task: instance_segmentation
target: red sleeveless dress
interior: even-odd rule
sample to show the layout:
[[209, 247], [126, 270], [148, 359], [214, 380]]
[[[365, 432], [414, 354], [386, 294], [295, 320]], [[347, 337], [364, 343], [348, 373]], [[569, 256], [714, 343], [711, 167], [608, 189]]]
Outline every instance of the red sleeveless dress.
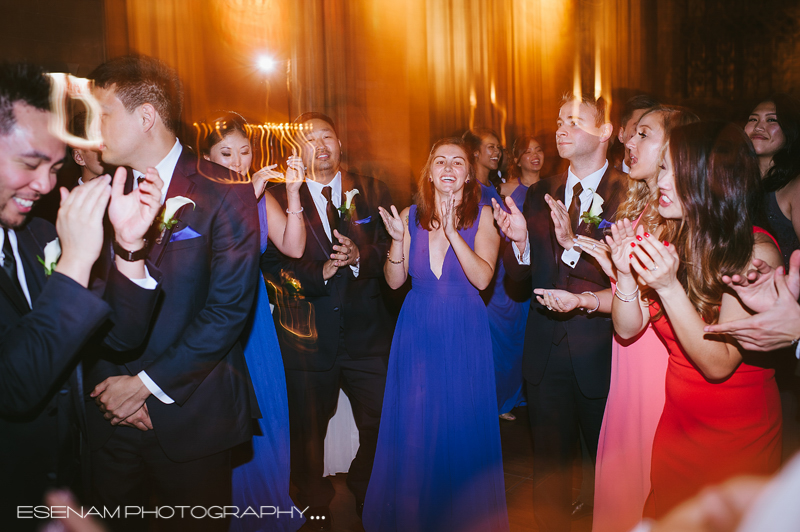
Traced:
[[[713, 383], [706, 380], [684, 352], [666, 315], [653, 322], [655, 330], [670, 352], [667, 371], [665, 406], [654, 438], [651, 473], [651, 491], [645, 510], [646, 515], [659, 518], [680, 503], [696, 494], [705, 486], [717, 484], [733, 476], [747, 474], [766, 475], [774, 473], [780, 467], [782, 415], [778, 389], [774, 377], [774, 370], [753, 366], [743, 362], [726, 381]], [[661, 308], [657, 301], [650, 305], [651, 316], [655, 316]], [[765, 232], [755, 227], [755, 232]]]

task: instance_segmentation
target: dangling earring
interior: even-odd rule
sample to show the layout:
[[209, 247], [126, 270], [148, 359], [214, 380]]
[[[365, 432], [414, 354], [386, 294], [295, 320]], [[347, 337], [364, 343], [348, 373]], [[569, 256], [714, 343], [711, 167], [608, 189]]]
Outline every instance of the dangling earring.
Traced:
[[467, 178], [465, 183], [467, 184], [471, 181], [469, 180], [471, 179]]

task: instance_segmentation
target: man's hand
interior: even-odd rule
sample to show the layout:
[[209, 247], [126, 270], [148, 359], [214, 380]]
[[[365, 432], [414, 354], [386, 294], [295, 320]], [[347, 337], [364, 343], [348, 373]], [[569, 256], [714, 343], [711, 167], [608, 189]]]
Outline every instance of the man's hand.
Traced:
[[117, 425], [135, 413], [142, 407], [150, 392], [138, 376], [111, 376], [96, 386], [90, 395], [95, 401], [106, 419], [110, 421], [112, 425]]
[[111, 199], [108, 209], [109, 219], [113, 226], [117, 242], [125, 249], [135, 251], [144, 247], [144, 237], [152, 225], [155, 218], [161, 208], [161, 190], [163, 182], [155, 168], [148, 168], [145, 176], [145, 180], [140, 183], [137, 189], [126, 195], [124, 189], [127, 173], [125, 168], [121, 167], [116, 170], [112, 185]]
[[528, 244], [528, 236], [527, 223], [523, 214], [517, 207], [513, 199], [509, 196], [504, 200], [510, 212], [506, 212], [493, 197], [492, 202], [493, 216], [498, 226], [505, 236], [515, 243], [520, 253], [524, 252]]
[[545, 194], [544, 198], [551, 210], [551, 217], [554, 223], [555, 233], [556, 238], [560, 246], [567, 250], [571, 250], [574, 244], [575, 236], [572, 230], [568, 211], [563, 202], [554, 200], [549, 194]]
[[347, 237], [340, 234], [335, 228], [333, 232], [334, 237], [338, 240], [339, 244], [332, 247], [335, 252], [329, 257], [334, 261], [334, 265], [338, 268], [346, 266], [356, 265], [361, 256], [358, 248], [352, 240]]
[[149, 413], [146, 402], [138, 411], [119, 423], [121, 425], [136, 428], [142, 431], [152, 430], [153, 428], [149, 415]]

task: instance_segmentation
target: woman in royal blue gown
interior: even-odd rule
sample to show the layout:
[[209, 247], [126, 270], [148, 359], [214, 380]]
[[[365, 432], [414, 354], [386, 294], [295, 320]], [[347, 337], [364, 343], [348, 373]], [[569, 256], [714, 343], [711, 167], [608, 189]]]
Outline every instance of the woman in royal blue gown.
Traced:
[[[250, 507], [258, 514], [231, 519], [230, 531], [238, 532], [272, 531], [295, 532], [305, 521], [295, 510], [293, 515], [276, 513], [291, 511], [294, 505], [289, 495], [290, 453], [288, 407], [284, 369], [265, 284], [261, 278], [256, 295], [254, 310], [242, 336], [246, 361], [262, 416], [259, 420], [250, 447], [236, 449], [232, 482], [232, 501], [242, 514]], [[305, 244], [305, 228], [299, 194], [303, 176], [302, 159], [293, 155], [287, 161], [286, 183], [288, 206], [286, 214], [268, 191], [264, 190], [268, 179], [284, 179], [283, 175], [273, 170], [274, 166], [265, 167], [252, 175], [252, 182], [258, 202], [262, 255], [268, 246], [269, 226], [273, 227], [270, 241], [285, 255], [298, 258], [302, 256]], [[209, 123], [211, 132], [200, 149], [204, 158], [244, 175], [249, 174], [253, 157], [245, 120], [239, 115], [231, 113]]]
[[400, 313], [392, 345], [376, 455], [364, 509], [363, 522], [366, 532], [470, 532], [504, 532], [509, 530], [507, 514], [488, 318], [479, 290], [491, 283], [500, 240], [489, 207], [480, 207], [480, 189], [475, 180], [471, 152], [461, 138], [443, 139], [435, 144], [420, 179], [416, 203], [399, 214], [393, 205], [391, 214], [381, 208], [381, 215], [393, 240], [384, 270], [388, 286], [397, 289], [410, 274], [413, 284]]

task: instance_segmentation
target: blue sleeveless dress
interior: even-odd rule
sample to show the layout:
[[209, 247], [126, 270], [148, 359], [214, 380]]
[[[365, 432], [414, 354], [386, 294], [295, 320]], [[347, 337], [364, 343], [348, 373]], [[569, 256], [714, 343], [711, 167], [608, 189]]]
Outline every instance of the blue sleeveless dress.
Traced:
[[[451, 247], [446, 254], [441, 278], [437, 279], [430, 268], [429, 233], [415, 224], [416, 206], [412, 206], [409, 213], [410, 251], [408, 259], [412, 286], [402, 306], [392, 344], [376, 455], [363, 513], [363, 524], [366, 532], [461, 532], [469, 529], [487, 532], [505, 532], [509, 530], [491, 353], [491, 342], [486, 308], [477, 290], [468, 280]], [[472, 227], [459, 232], [473, 248], [478, 221]]]
[[[240, 514], [250, 507], [262, 517], [249, 516], [231, 519], [229, 530], [233, 532], [277, 531], [282, 532], [295, 532], [306, 522], [296, 511], [292, 514], [276, 514], [277, 510], [284, 512], [289, 511], [295, 506], [289, 495], [290, 479], [290, 453], [288, 403], [284, 369], [265, 284], [262, 278], [258, 284], [253, 314], [243, 334], [244, 354], [262, 416], [258, 421], [258, 429], [252, 440], [252, 454], [246, 462], [234, 467], [232, 479], [232, 503], [239, 508]], [[265, 251], [268, 244], [268, 229], [264, 199], [259, 202], [259, 215], [261, 230], [261, 254]]]

